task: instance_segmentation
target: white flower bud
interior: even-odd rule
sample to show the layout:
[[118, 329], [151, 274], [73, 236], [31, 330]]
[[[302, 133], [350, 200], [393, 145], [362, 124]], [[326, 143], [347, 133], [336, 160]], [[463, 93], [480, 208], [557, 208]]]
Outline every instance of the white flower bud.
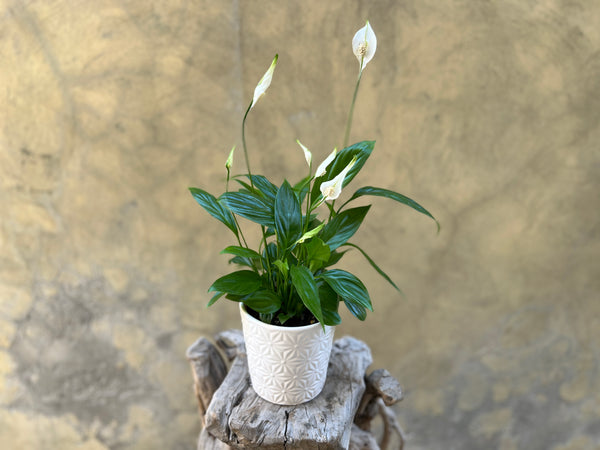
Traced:
[[312, 155], [310, 151], [298, 140], [295, 140], [302, 149], [304, 153], [305, 158], [310, 168], [312, 160]]
[[319, 165], [315, 174], [315, 178], [317, 178], [325, 174], [326, 170], [329, 165], [334, 159], [336, 155], [337, 151], [336, 147], [334, 149], [330, 155]]
[[269, 86], [270, 86], [278, 58], [278, 55], [276, 54], [273, 60], [271, 65], [258, 84], [255, 89], [253, 98], [252, 103], [250, 108], [252, 108], [260, 98], [264, 95]]
[[235, 149], [235, 145], [234, 145], [230, 152], [225, 165], [228, 170], [231, 168], [233, 162], [233, 158]]

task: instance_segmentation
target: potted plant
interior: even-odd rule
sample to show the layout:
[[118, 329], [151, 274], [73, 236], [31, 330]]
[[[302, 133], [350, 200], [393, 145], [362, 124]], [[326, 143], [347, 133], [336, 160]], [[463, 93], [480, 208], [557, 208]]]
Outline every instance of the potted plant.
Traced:
[[[308, 163], [308, 174], [293, 185], [286, 180], [278, 186], [261, 175], [252, 173], [245, 138], [245, 124], [248, 114], [270, 86], [278, 58], [277, 54], [256, 89], [242, 121], [242, 142], [247, 172], [236, 176], [230, 175], [235, 147], [231, 151], [226, 163], [226, 192], [217, 197], [200, 188], [189, 188], [193, 197], [209, 214], [223, 223], [235, 235], [236, 243], [220, 252], [232, 256], [230, 262], [242, 267], [217, 279], [208, 289], [215, 294], [208, 303], [209, 307], [222, 297], [239, 304], [252, 384], [257, 393], [268, 401], [279, 404], [300, 404], [317, 396], [324, 385], [335, 326], [342, 322], [337, 309], [342, 302], [355, 317], [362, 321], [373, 308], [367, 289], [355, 275], [335, 267], [349, 249], [358, 250], [378, 273], [397, 290], [396, 284], [359, 246], [348, 241], [359, 228], [371, 206], [350, 207], [355, 199], [365, 196], [385, 197], [408, 206], [434, 219], [428, 211], [410, 198], [387, 189], [366, 186], [356, 190], [351, 197], [339, 206], [335, 204], [343, 188], [350, 183], [362, 168], [374, 148], [374, 141], [363, 141], [347, 146], [354, 106], [364, 67], [374, 56], [377, 43], [375, 34], [368, 22], [355, 35], [352, 41], [353, 50], [359, 61], [359, 72], [347, 122], [342, 151], [334, 150], [313, 172], [311, 152], [298, 141]], [[238, 216], [257, 224], [261, 231], [261, 237], [256, 249], [251, 248], [238, 221]], [[236, 181], [238, 190], [230, 190], [230, 180]]]

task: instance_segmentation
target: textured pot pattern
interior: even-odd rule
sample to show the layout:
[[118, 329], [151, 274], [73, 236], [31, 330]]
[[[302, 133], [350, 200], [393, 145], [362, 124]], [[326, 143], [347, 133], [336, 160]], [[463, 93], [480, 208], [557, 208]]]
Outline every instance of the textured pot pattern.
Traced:
[[240, 311], [252, 385], [258, 395], [268, 401], [282, 405], [294, 405], [306, 402], [316, 397], [321, 391], [325, 383], [335, 327], [325, 326], [325, 333], [319, 323], [301, 327], [283, 327], [266, 324], [249, 315], [240, 303]]

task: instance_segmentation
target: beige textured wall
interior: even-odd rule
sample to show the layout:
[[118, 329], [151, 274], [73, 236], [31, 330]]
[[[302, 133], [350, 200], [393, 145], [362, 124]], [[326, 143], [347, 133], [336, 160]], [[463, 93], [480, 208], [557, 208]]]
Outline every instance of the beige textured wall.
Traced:
[[0, 440], [3, 449], [192, 449], [199, 427], [184, 350], [196, 337], [239, 325], [235, 306], [224, 302], [206, 311], [207, 286], [228, 269], [218, 251], [231, 243], [228, 232], [196, 205], [185, 188], [195, 185], [221, 193], [228, 148], [240, 141], [240, 120], [254, 87], [276, 51], [281, 56], [273, 84], [248, 120], [248, 142], [254, 169], [278, 181], [304, 172], [304, 160], [294, 141], [299, 137], [319, 160], [340, 143], [358, 65], [349, 47], [353, 33], [369, 18], [380, 41], [377, 54], [365, 71], [356, 109], [353, 140], [377, 139], [376, 150], [357, 183], [393, 188], [420, 201], [442, 221], [441, 233], [423, 216], [378, 198], [355, 241], [365, 247], [402, 287], [408, 298], [399, 297], [355, 254], [343, 266], [361, 275], [371, 292], [376, 310], [363, 325], [346, 315], [337, 335], [352, 334], [372, 346], [377, 367], [387, 367], [406, 386], [407, 396], [397, 411], [410, 437], [409, 449], [598, 449], [600, 439], [600, 3], [591, 0], [393, 1], [219, 1], [1, 0], [0, 7]]

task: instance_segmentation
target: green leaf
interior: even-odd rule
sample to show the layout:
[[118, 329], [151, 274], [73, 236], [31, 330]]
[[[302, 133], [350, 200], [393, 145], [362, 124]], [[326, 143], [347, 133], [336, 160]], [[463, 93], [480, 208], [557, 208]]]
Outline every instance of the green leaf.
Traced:
[[320, 238], [314, 238], [305, 245], [307, 252], [307, 257], [306, 259], [309, 265], [310, 270], [314, 272], [315, 271], [320, 268], [329, 260], [331, 252], [328, 245], [323, 242]]
[[401, 294], [404, 295], [400, 288], [396, 285], [386, 273], [371, 259], [363, 249], [356, 245], [351, 243], [345, 243], [344, 246], [350, 246], [357, 249], [367, 260], [373, 268]]
[[235, 178], [236, 183], [237, 182], [244, 188], [249, 192], [254, 193], [258, 193], [259, 191], [251, 186], [250, 184], [237, 178]]
[[302, 243], [306, 240], [311, 238], [317, 235], [325, 225], [324, 223], [320, 223], [319, 225], [303, 234], [300, 239], [296, 240], [296, 244]]
[[323, 241], [329, 246], [331, 250], [334, 250], [346, 242], [349, 238], [353, 236], [360, 226], [370, 207], [370, 205], [366, 206], [345, 210], [335, 216], [324, 228], [320, 236]]
[[267, 324], [271, 324], [273, 319], [274, 315], [273, 313], [260, 313], [259, 316], [260, 321]]
[[291, 244], [297, 241], [300, 237], [302, 233], [302, 213], [299, 201], [291, 186], [286, 180], [282, 184], [277, 193], [275, 201], [274, 214], [275, 228], [277, 233], [278, 239], [281, 243], [284, 250]]
[[256, 194], [244, 191], [228, 192], [219, 197], [221, 202], [234, 213], [251, 221], [268, 227], [274, 226], [273, 211], [273, 204], [266, 199]]
[[279, 313], [277, 317], [279, 321], [282, 325], [286, 323], [285, 322], [295, 315], [293, 312], [289, 312], [287, 313]]
[[[242, 175], [238, 175], [234, 178], [238, 183], [246, 188], [249, 192], [257, 193], [273, 202], [275, 198], [278, 188], [273, 184], [265, 177], [261, 175], [252, 175], [251, 177], [247, 174]], [[249, 180], [251, 180], [254, 186], [254, 190], [251, 185], [251, 184], [244, 182], [239, 179], [241, 177], [245, 177]]]
[[269, 243], [262, 253], [264, 258], [268, 259], [270, 261], [275, 261], [277, 258], [277, 245], [273, 242], [269, 242]]
[[229, 254], [238, 256], [246, 258], [256, 259], [260, 259], [261, 255], [255, 251], [251, 249], [243, 247], [237, 246], [229, 246], [220, 252], [222, 254]]
[[350, 183], [355, 176], [362, 168], [369, 157], [374, 147], [375, 141], [361, 141], [343, 149], [337, 154], [335, 159], [330, 165], [324, 175], [316, 179], [313, 185], [312, 192], [312, 204], [316, 205], [322, 196], [320, 190], [320, 186], [322, 182], [333, 179], [336, 176], [347, 166], [354, 157], [357, 158], [355, 163], [346, 176], [343, 183], [343, 187]]
[[318, 290], [313, 274], [304, 266], [292, 266], [290, 270], [292, 282], [296, 290], [302, 301], [307, 308], [315, 317], [319, 322], [323, 324], [323, 317]]
[[326, 325], [335, 326], [341, 324], [341, 318], [338, 312], [339, 300], [337, 293], [326, 283], [321, 283], [318, 288], [319, 295], [323, 314], [324, 324]]
[[238, 236], [238, 230], [233, 216], [230, 211], [223, 207], [213, 195], [199, 188], [188, 188], [196, 201], [212, 216], [224, 224]]
[[287, 280], [287, 278], [289, 271], [289, 266], [287, 260], [285, 262], [279, 259], [273, 262], [273, 263], [279, 270], [284, 276], [284, 279]]
[[349, 311], [357, 318], [362, 321], [366, 320], [367, 314], [366, 309], [360, 305], [348, 301], [344, 301], [344, 303]]
[[242, 299], [243, 303], [257, 312], [263, 314], [272, 314], [278, 311], [281, 306], [281, 298], [271, 291], [267, 290], [260, 290], [250, 294]]
[[230, 264], [236, 264], [238, 265], [245, 266], [253, 268], [255, 267], [251, 259], [245, 258], [246, 257], [235, 256], [235, 257], [230, 259], [228, 262]]
[[347, 250], [340, 252], [336, 251], [332, 251], [329, 259], [325, 265], [324, 266], [324, 267], [328, 267], [337, 264], [348, 250]]
[[278, 191], [277, 186], [272, 183], [265, 177], [261, 175], [252, 175], [251, 178], [254, 185], [265, 197], [274, 200]]
[[223, 292], [217, 292], [217, 293], [213, 295], [213, 296], [208, 303], [207, 306], [208, 307], [212, 305], [224, 295], [226, 294]]
[[353, 304], [357, 304], [372, 311], [373, 310], [370, 298], [367, 290], [363, 283], [355, 276], [348, 272], [338, 269], [332, 269], [321, 274], [319, 277], [325, 281], [345, 302], [349, 302]]
[[272, 227], [267, 227], [265, 231], [265, 237], [267, 238], [275, 235], [275, 231], [274, 226]]
[[239, 271], [233, 272], [216, 280], [208, 290], [210, 292], [223, 292], [235, 295], [247, 295], [259, 289], [262, 284], [262, 280], [260, 276], [254, 272], [249, 270], [243, 270]]
[[309, 175], [293, 186], [294, 193], [295, 192], [296, 192], [301, 203], [303, 201], [308, 193], [310, 187], [310, 183], [312, 179], [312, 175]]
[[364, 195], [384, 197], [391, 199], [406, 205], [427, 216], [434, 220], [437, 226], [437, 231], [440, 232], [440, 224], [428, 211], [415, 201], [399, 193], [386, 189], [369, 186], [365, 186], [357, 190], [352, 196], [342, 207], [349, 202]]

